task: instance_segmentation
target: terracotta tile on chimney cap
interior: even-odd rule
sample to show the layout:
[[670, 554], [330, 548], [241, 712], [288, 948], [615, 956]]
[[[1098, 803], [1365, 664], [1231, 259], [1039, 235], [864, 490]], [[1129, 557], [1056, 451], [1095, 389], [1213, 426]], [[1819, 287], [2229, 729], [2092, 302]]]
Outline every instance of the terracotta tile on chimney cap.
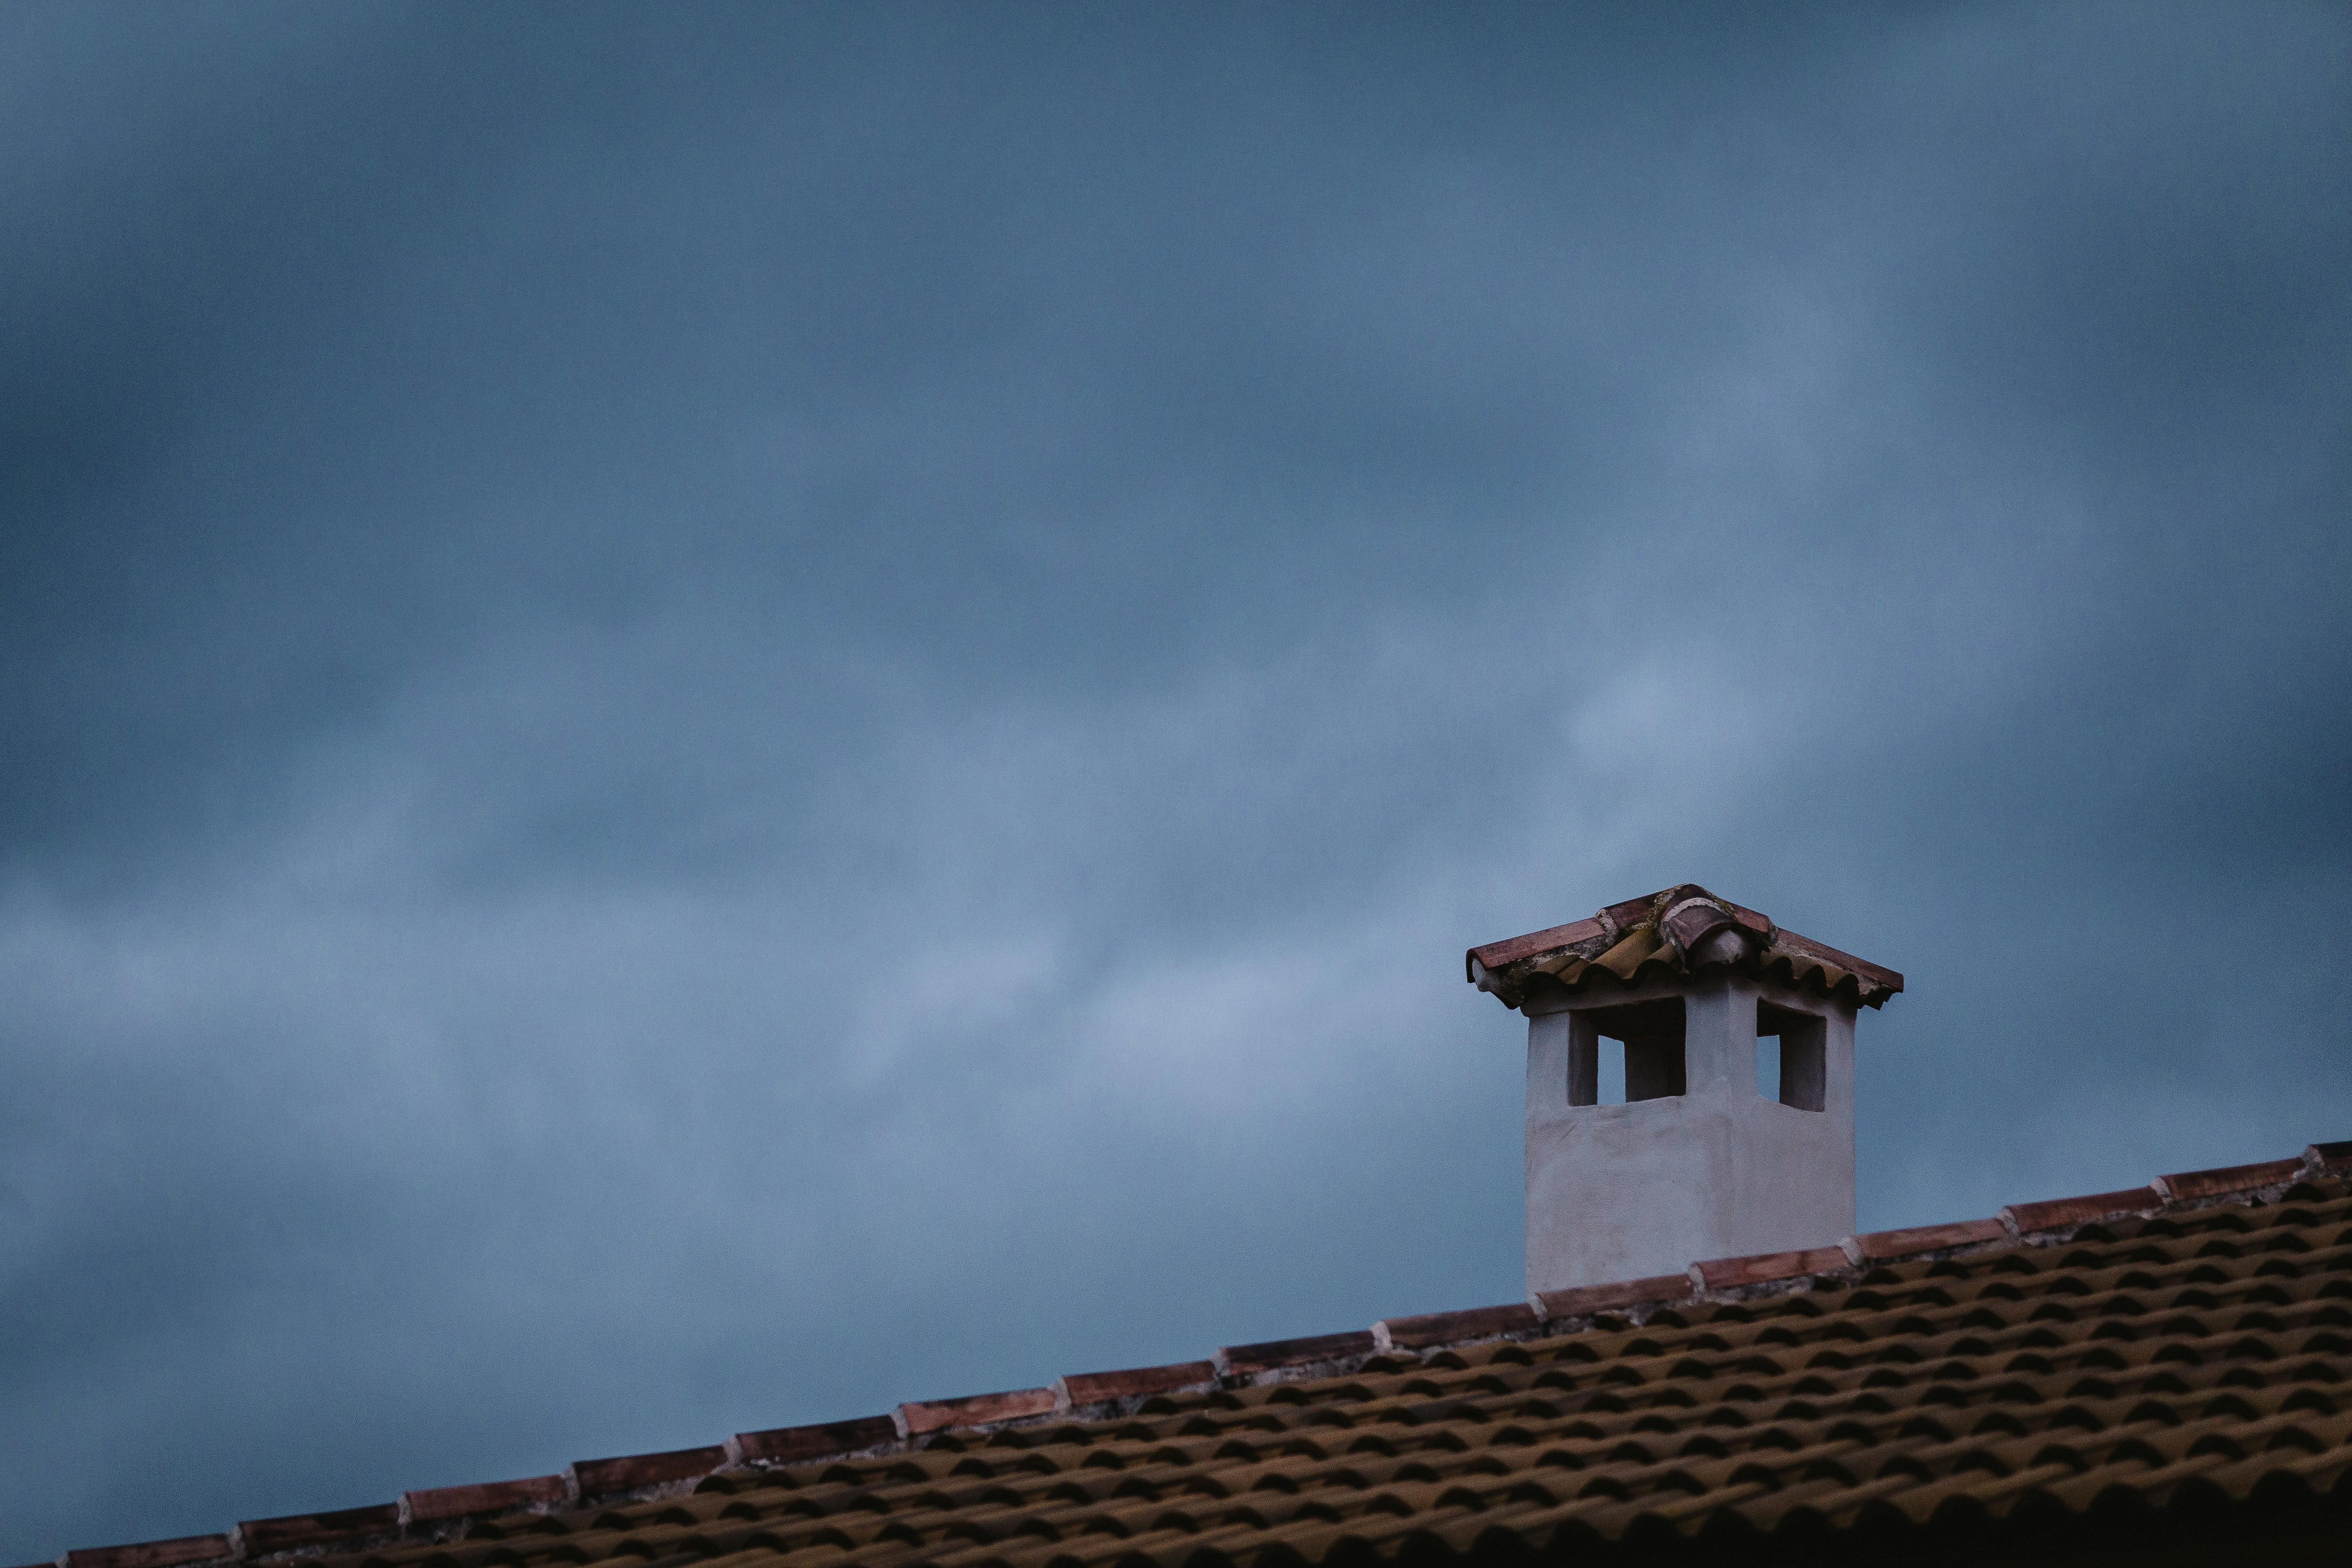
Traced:
[[1386, 1320], [1372, 1326], [1376, 1347], [1382, 1350], [1417, 1349], [1534, 1331], [1540, 1326], [1532, 1308], [1523, 1301], [1503, 1305]]
[[910, 1437], [949, 1428], [975, 1426], [1053, 1413], [1056, 1401], [1052, 1388], [1036, 1388], [924, 1402], [911, 1402], [900, 1405], [894, 1413], [900, 1436]]
[[2291, 1159], [2159, 1176], [2153, 1185], [2173, 1202], [2185, 1201], [2249, 1191], [2290, 1181], [2301, 1173], [2302, 1160]]
[[566, 1468], [578, 1497], [585, 1499], [701, 1477], [718, 1469], [727, 1461], [724, 1447], [715, 1446], [575, 1462]]
[[1370, 1331], [1350, 1331], [1220, 1348], [1214, 1361], [1227, 1373], [1238, 1375], [1370, 1355], [1379, 1347]]
[[831, 1423], [814, 1424], [736, 1435], [725, 1445], [731, 1463], [791, 1463], [872, 1447], [898, 1439], [898, 1424], [887, 1415]]
[[1055, 1386], [1060, 1401], [1056, 1408], [1068, 1409], [1127, 1398], [1214, 1385], [1218, 1374], [1214, 1364], [1207, 1360], [1081, 1374], [1068, 1374], [1057, 1379]]
[[70, 1551], [58, 1560], [58, 1568], [174, 1568], [181, 1564], [215, 1560], [231, 1555], [232, 1544], [228, 1537], [220, 1533], [200, 1536]]
[[434, 1522], [474, 1515], [494, 1513], [569, 1500], [571, 1494], [565, 1478], [559, 1474], [492, 1483], [463, 1485], [404, 1492], [399, 1503], [403, 1522]]
[[1844, 1272], [1851, 1265], [1841, 1247], [1828, 1247], [1695, 1262], [1691, 1267], [1691, 1277], [1701, 1289], [1722, 1289], [1798, 1278], [1808, 1275]]
[[2330, 1173], [2352, 1172], [2352, 1141], [2314, 1143], [2305, 1149], [2305, 1159], [2319, 1171]]
[[391, 1531], [399, 1528], [398, 1507], [394, 1502], [341, 1510], [240, 1521], [231, 1533], [233, 1550], [248, 1556], [296, 1546]]
[[2151, 1186], [2008, 1205], [2001, 1214], [2021, 1234], [2062, 1228], [2120, 1215], [2147, 1213], [2162, 1206], [2164, 1196]]
[[1474, 964], [1488, 970], [1498, 969], [1519, 959], [1602, 936], [1607, 929], [1596, 919], [1589, 917], [1567, 924], [1471, 948], [1465, 954], [1465, 975], [1475, 976]]
[[1864, 1234], [1849, 1238], [1842, 1249], [1855, 1265], [1882, 1262], [1953, 1247], [2009, 1239], [2011, 1231], [1996, 1217]]
[[1545, 1321], [1576, 1318], [1642, 1305], [1687, 1300], [1696, 1290], [1688, 1273], [1538, 1292], [1534, 1302]]

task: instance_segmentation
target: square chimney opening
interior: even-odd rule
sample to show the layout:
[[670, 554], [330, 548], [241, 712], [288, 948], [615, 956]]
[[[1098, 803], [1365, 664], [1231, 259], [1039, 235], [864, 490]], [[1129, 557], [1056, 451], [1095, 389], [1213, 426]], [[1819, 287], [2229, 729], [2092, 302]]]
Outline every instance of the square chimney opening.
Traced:
[[1817, 1112], [1825, 1110], [1826, 1071], [1826, 1021], [1815, 1016], [1759, 1001], [1758, 1011], [1757, 1084], [1759, 1094], [1798, 1110]]
[[[1580, 1011], [1569, 1050], [1569, 1100], [1571, 1106], [1627, 1102], [1685, 1094], [1685, 1005], [1679, 996], [1654, 1001]], [[1603, 1100], [1603, 1054], [1612, 1058], [1608, 1079], [1609, 1099]], [[1622, 1075], [1615, 1069], [1622, 1059]]]

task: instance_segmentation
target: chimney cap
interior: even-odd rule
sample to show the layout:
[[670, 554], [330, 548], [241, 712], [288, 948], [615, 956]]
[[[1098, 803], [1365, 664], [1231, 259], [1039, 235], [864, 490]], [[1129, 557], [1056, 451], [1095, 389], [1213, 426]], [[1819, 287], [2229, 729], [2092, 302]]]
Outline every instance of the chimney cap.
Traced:
[[1465, 979], [1515, 1008], [1545, 991], [1580, 992], [1590, 984], [1626, 984], [1671, 974], [1692, 974], [1717, 965], [1875, 1008], [1905, 986], [1901, 973], [1780, 928], [1764, 915], [1717, 897], [1697, 884], [1680, 884], [1648, 896], [1607, 906], [1591, 918], [1470, 949], [1465, 955]]

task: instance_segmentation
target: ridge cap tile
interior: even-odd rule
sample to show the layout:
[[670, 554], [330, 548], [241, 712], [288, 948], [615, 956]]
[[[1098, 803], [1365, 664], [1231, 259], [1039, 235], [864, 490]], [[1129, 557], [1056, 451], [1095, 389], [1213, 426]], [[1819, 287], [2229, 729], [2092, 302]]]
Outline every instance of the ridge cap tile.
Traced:
[[903, 1402], [894, 1412], [901, 1437], [908, 1438], [950, 1428], [980, 1426], [1052, 1413], [1055, 1407], [1055, 1391], [1048, 1386], [924, 1401]]
[[1213, 1387], [1219, 1376], [1214, 1362], [1204, 1360], [1087, 1373], [1066, 1374], [1055, 1379], [1056, 1409], [1063, 1411], [1144, 1395], [1165, 1394], [1181, 1389]]
[[1696, 1288], [1689, 1272], [1536, 1292], [1532, 1300], [1546, 1322], [1586, 1316], [1614, 1310], [1685, 1300], [1695, 1296]]
[[247, 1556], [272, 1552], [291, 1547], [384, 1532], [399, 1528], [398, 1504], [385, 1503], [239, 1521], [229, 1533], [233, 1553]]
[[1852, 1263], [1884, 1262], [1943, 1250], [2011, 1238], [2010, 1228], [1998, 1218], [1982, 1218], [1865, 1233], [1847, 1238], [1841, 1247]]
[[897, 1441], [900, 1436], [896, 1421], [888, 1414], [826, 1423], [817, 1423], [733, 1435], [725, 1446], [730, 1464], [768, 1464], [791, 1463], [850, 1453]]
[[440, 1522], [455, 1519], [519, 1510], [540, 1504], [568, 1500], [572, 1494], [565, 1475], [556, 1474], [497, 1482], [464, 1484], [441, 1488], [415, 1489], [402, 1494], [397, 1505], [404, 1523]]
[[1770, 1283], [1810, 1276], [1847, 1272], [1853, 1265], [1841, 1245], [1829, 1246], [1696, 1261], [1690, 1266], [1692, 1280], [1702, 1290], [1724, 1289], [1756, 1284]]
[[671, 1483], [708, 1474], [727, 1461], [724, 1445], [709, 1446], [578, 1461], [565, 1468], [577, 1497], [583, 1500]]
[[1240, 1375], [1345, 1360], [1374, 1353], [1378, 1347], [1375, 1335], [1369, 1330], [1356, 1330], [1219, 1348], [1213, 1359], [1226, 1375]]
[[2305, 1159], [2319, 1171], [2330, 1173], [2352, 1172], [2352, 1140], [2312, 1143], [2306, 1146]]
[[1416, 1349], [1534, 1332], [1541, 1324], [1533, 1308], [1524, 1301], [1388, 1319], [1374, 1324], [1371, 1331], [1377, 1347], [1382, 1350]]
[[2003, 1216], [2021, 1234], [2055, 1229], [2121, 1215], [2151, 1213], [2165, 1206], [2166, 1196], [2152, 1186], [2011, 1205], [2001, 1211]]
[[53, 1562], [60, 1568], [174, 1568], [180, 1564], [211, 1561], [230, 1556], [234, 1546], [226, 1533], [212, 1533], [101, 1547], [69, 1550]]
[[2208, 1169], [2159, 1176], [2152, 1185], [2175, 1203], [2260, 1189], [2291, 1180], [2301, 1172], [2303, 1161], [2299, 1158]]

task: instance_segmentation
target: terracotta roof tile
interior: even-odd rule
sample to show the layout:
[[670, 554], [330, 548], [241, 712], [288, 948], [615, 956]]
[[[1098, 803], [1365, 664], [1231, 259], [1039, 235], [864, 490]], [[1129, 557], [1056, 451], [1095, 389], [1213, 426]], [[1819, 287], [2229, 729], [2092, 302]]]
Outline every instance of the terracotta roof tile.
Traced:
[[1547, 1322], [1576, 1319], [1687, 1299], [1696, 1292], [1692, 1276], [1686, 1273], [1542, 1292], [1536, 1297], [1536, 1304]]
[[899, 1431], [903, 1436], [916, 1436], [952, 1427], [976, 1426], [1049, 1414], [1055, 1410], [1055, 1396], [1052, 1388], [1038, 1388], [900, 1405], [897, 1412]]
[[[1574, 993], [1590, 984], [1631, 984], [1656, 973], [1685, 973], [1694, 963], [1728, 962], [1759, 978], [1876, 1006], [1905, 988], [1901, 973], [1780, 928], [1761, 913], [1717, 898], [1697, 884], [1684, 884], [1642, 899], [1610, 906], [1591, 918], [1470, 949], [1464, 959], [1466, 978], [1514, 1007], [1546, 991]], [[1720, 932], [1731, 933], [1719, 943], [1710, 942]]]
[[1216, 1363], [1228, 1375], [1244, 1375], [1364, 1357], [1377, 1349], [1374, 1335], [1369, 1331], [1348, 1331], [1223, 1348], [1216, 1352]]
[[180, 1565], [218, 1560], [231, 1555], [232, 1544], [226, 1535], [213, 1534], [105, 1548], [68, 1551], [59, 1561], [62, 1568], [176, 1568]]
[[2165, 1195], [2150, 1186], [2107, 1193], [2010, 1205], [2001, 1214], [2021, 1234], [2063, 1228], [2127, 1213], [2147, 1213], [2163, 1206]]
[[261, 1555], [288, 1549], [344, 1541], [351, 1538], [380, 1536], [399, 1529], [398, 1505], [390, 1503], [310, 1514], [285, 1516], [239, 1522], [230, 1535], [233, 1549], [241, 1556]]
[[1851, 1239], [1843, 1249], [1855, 1265], [1885, 1261], [1962, 1247], [2010, 1239], [2010, 1228], [1997, 1218], [1915, 1227], [1861, 1235]]
[[723, 1446], [708, 1447], [576, 1462], [567, 1469], [578, 1497], [592, 1498], [667, 1485], [707, 1474], [727, 1459]]
[[1703, 1290], [1723, 1290], [1820, 1274], [1837, 1273], [1851, 1266], [1843, 1247], [1831, 1247], [1702, 1261], [1692, 1264], [1692, 1277]]
[[1177, 1390], [1213, 1386], [1219, 1374], [1213, 1362], [1201, 1361], [1143, 1368], [1067, 1375], [1056, 1381], [1060, 1409], [1070, 1409], [1168, 1393]]
[[1375, 1324], [1371, 1332], [1379, 1349], [1409, 1349], [1533, 1332], [1539, 1325], [1532, 1307], [1522, 1302], [1388, 1320]]
[[406, 1492], [400, 1500], [399, 1509], [403, 1523], [437, 1522], [474, 1515], [487, 1515], [568, 1500], [572, 1494], [564, 1475], [552, 1475], [503, 1482], [467, 1485]]
[[[1917, 1545], [1952, 1530], [1985, 1562], [2091, 1542], [2080, 1561], [2123, 1562], [2120, 1531], [2143, 1519], [2139, 1561], [2333, 1560], [2352, 1524], [2352, 1182], [2316, 1144], [2305, 1159], [2168, 1182], [2177, 1201], [2148, 1189], [2014, 1207], [2021, 1235], [1990, 1220], [1877, 1234], [1831, 1247], [1697, 1264], [1690, 1274], [1550, 1293], [1540, 1302], [1388, 1321], [1378, 1331], [1233, 1347], [1208, 1363], [1065, 1377], [1062, 1391], [1108, 1416], [1058, 1415], [1045, 1389], [901, 1405], [898, 1416], [741, 1436], [727, 1447], [573, 1467], [583, 1485], [661, 1496], [575, 1505], [538, 1496], [549, 1480], [408, 1494], [409, 1539], [394, 1540], [383, 1508], [251, 1523], [220, 1537], [69, 1553], [68, 1568], [183, 1568], [194, 1551], [329, 1554], [321, 1568], [644, 1568], [645, 1563], [984, 1568], [1221, 1568], [1475, 1557], [1605, 1560], [1605, 1550], [1713, 1559], [1738, 1539], [1782, 1539], [1805, 1561], [1918, 1560]], [[432, 1524], [415, 1504], [471, 1491], [491, 1507], [535, 1510]]]
[[2160, 1176], [2153, 1185], [2173, 1202], [2225, 1195], [2291, 1182], [2303, 1169], [2303, 1161], [2293, 1159]]
[[737, 1464], [766, 1464], [796, 1462], [826, 1456], [853, 1453], [897, 1440], [900, 1435], [892, 1416], [883, 1415], [831, 1423], [822, 1423], [737, 1435], [726, 1445], [729, 1461]]

